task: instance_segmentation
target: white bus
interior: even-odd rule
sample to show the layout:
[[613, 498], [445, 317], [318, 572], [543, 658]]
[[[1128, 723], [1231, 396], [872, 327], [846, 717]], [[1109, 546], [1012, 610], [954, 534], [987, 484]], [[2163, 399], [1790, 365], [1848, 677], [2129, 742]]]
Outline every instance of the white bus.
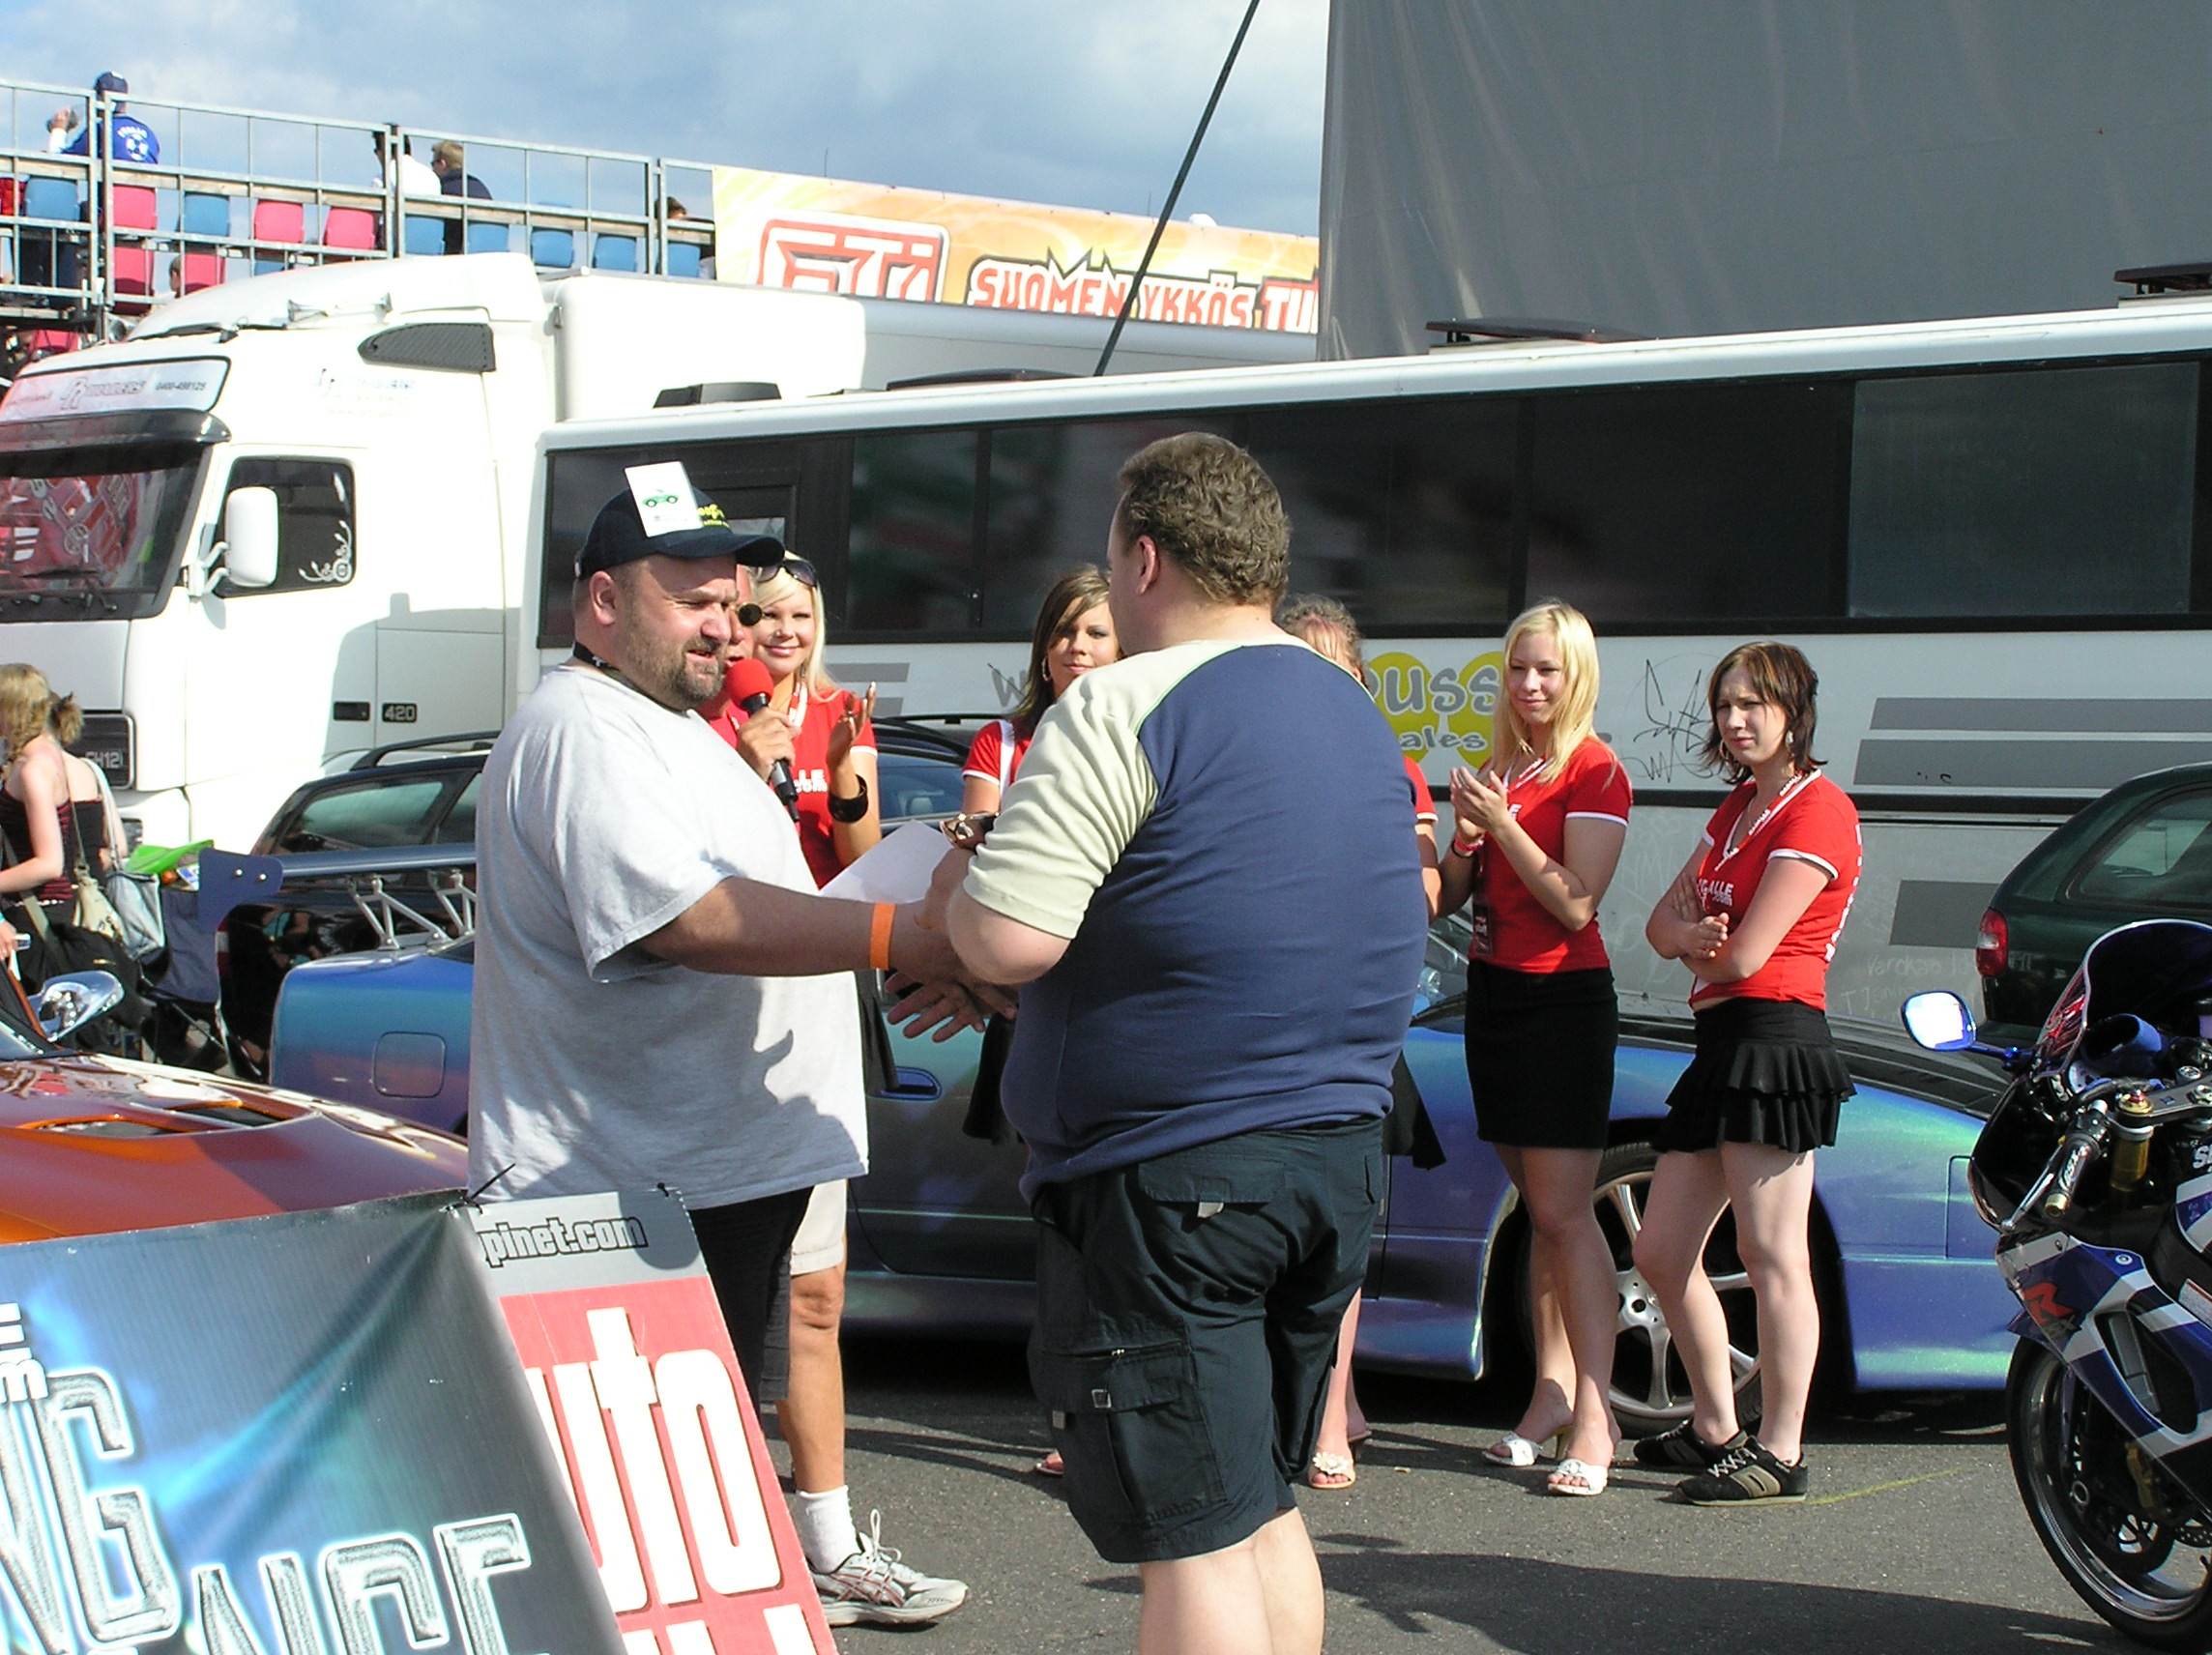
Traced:
[[1148, 439], [1185, 428], [1214, 429], [1249, 447], [1278, 480], [1293, 518], [1294, 586], [1340, 596], [1370, 634], [1371, 689], [1434, 783], [1488, 754], [1502, 624], [1529, 598], [1557, 595], [1590, 614], [1603, 643], [1600, 730], [1630, 764], [1640, 794], [1627, 854], [1603, 911], [1624, 991], [1679, 996], [1682, 977], [1641, 945], [1642, 917], [1689, 850], [1720, 786], [1698, 769], [1706, 672], [1728, 647], [1762, 635], [1799, 644], [1822, 676], [1818, 753], [1860, 804], [1868, 871], [1830, 982], [1839, 1012], [1886, 1018], [1908, 988], [1974, 985], [1970, 949], [1985, 897], [2013, 863], [2078, 804], [2131, 774], [2212, 755], [2212, 301], [2161, 300], [2096, 312], [1634, 343], [1520, 342], [1440, 350], [1427, 357], [901, 392], [565, 425], [544, 438], [528, 615], [543, 665], [569, 647], [568, 570], [591, 517], [639, 461], [678, 459], [731, 516], [773, 521], [824, 571], [833, 670], [907, 714], [997, 713], [1015, 697], [1038, 594], [1068, 564], [1101, 559], [1119, 462]]

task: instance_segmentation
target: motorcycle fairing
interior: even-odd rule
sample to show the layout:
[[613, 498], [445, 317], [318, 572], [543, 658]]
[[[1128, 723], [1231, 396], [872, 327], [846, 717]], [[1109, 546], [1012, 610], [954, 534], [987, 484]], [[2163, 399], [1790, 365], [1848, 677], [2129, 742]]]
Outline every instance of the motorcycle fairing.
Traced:
[[2173, 1217], [2184, 1238], [2200, 1254], [2212, 1250], [2212, 1173], [2182, 1182], [2175, 1190]]
[[[2140, 1255], [2132, 1251], [2101, 1247], [2057, 1233], [1998, 1250], [1998, 1267], [2025, 1308], [2026, 1333], [2051, 1349], [2121, 1426], [2198, 1498], [2212, 1501], [2212, 1413], [2204, 1406], [2212, 1394], [2212, 1329], [2167, 1294], [2151, 1277]], [[2102, 1329], [2101, 1319], [2115, 1313], [2126, 1314], [2141, 1341], [2155, 1341], [2187, 1376], [2195, 1400], [2195, 1416], [2180, 1429], [2158, 1417], [2127, 1379]]]

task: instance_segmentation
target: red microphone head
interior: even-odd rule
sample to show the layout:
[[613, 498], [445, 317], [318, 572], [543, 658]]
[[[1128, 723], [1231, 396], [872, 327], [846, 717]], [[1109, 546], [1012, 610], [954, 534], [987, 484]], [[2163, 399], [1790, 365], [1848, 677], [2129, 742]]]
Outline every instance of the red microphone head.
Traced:
[[773, 678], [767, 666], [757, 659], [747, 656], [732, 661], [725, 672], [725, 692], [735, 704], [744, 710], [746, 703], [758, 700], [764, 702], [772, 695]]

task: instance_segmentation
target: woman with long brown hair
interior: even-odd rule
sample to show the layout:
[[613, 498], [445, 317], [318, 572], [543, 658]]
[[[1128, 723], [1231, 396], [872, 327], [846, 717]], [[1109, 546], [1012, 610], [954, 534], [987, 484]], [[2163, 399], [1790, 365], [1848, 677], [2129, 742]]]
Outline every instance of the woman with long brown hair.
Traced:
[[996, 811], [1005, 788], [1009, 786], [1043, 714], [1081, 674], [1119, 659], [1119, 650], [1107, 602], [1106, 574], [1094, 566], [1083, 565], [1061, 576], [1045, 594], [1034, 624], [1023, 697], [1008, 716], [988, 722], [973, 740], [964, 768], [963, 811], [970, 815]]
[[[1805, 656], [1791, 645], [1745, 644], [1726, 654], [1711, 674], [1705, 760], [1735, 784], [1646, 924], [1646, 938], [1661, 957], [1680, 960], [1694, 976], [1695, 1055], [1671, 1093], [1655, 1145], [1660, 1152], [1634, 1258], [1664, 1312], [1693, 1391], [1691, 1420], [1637, 1446], [1639, 1463], [1689, 1471], [1678, 1492], [1693, 1504], [1803, 1499], [1808, 1489], [1801, 1432], [1820, 1338], [1819, 1307], [1811, 1271], [1809, 1227], [1816, 1148], [1834, 1145], [1842, 1102], [1855, 1089], [1824, 1019], [1824, 980], [1860, 875], [1859, 821], [1850, 799], [1819, 767], [1813, 753], [1818, 679]], [[1725, 1207], [1733, 1207], [1738, 1251], [1756, 1295], [1763, 1414], [1755, 1437], [1737, 1419], [1727, 1321], [1702, 1262], [1708, 1237]]]

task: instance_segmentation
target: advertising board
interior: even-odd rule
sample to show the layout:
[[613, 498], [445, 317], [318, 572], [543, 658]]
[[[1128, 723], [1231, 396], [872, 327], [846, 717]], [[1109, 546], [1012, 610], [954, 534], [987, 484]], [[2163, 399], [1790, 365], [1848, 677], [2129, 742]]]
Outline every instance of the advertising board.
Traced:
[[[716, 272], [721, 280], [856, 296], [1103, 317], [1118, 315], [1154, 225], [1149, 218], [742, 168], [714, 168]], [[1169, 222], [1141, 290], [1138, 320], [1311, 334], [1318, 324], [1318, 239], [1177, 220]]]

